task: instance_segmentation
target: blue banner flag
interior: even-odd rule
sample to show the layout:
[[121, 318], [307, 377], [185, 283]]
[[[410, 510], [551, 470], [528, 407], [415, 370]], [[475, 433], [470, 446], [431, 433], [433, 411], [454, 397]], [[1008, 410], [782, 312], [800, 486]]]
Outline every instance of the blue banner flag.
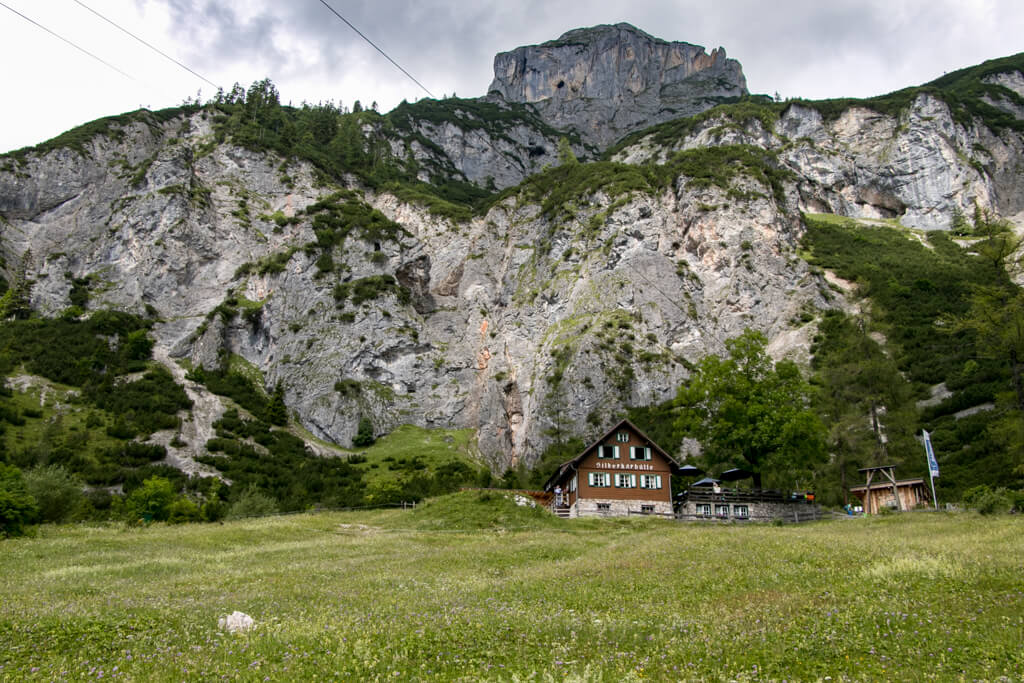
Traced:
[[922, 430], [924, 443], [928, 462], [930, 477], [934, 478], [939, 476], [939, 468], [935, 456], [929, 434], [926, 430]]

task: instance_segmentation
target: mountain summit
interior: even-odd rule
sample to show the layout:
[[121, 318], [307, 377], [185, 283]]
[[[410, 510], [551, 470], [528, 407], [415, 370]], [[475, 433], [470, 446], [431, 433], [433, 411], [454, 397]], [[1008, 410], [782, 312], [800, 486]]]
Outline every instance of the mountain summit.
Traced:
[[586, 141], [604, 147], [632, 131], [675, 118], [696, 114], [731, 98], [747, 94], [746, 82], [739, 61], [727, 58], [724, 48], [717, 48], [708, 55], [703, 47], [683, 42], [669, 42], [655, 38], [628, 23], [571, 30], [555, 40], [498, 54], [494, 61], [495, 77], [488, 94], [506, 101], [532, 104], [551, 126], [577, 130]]

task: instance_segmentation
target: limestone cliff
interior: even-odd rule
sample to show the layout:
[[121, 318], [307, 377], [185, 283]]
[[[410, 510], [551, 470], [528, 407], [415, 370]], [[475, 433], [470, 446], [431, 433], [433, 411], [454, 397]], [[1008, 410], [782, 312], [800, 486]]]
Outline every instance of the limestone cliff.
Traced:
[[726, 57], [724, 47], [707, 54], [703, 47], [681, 42], [668, 42], [654, 38], [628, 24], [617, 24], [570, 31], [554, 41], [535, 46], [527, 46], [495, 56], [494, 79], [488, 92], [506, 101], [531, 103], [544, 120], [556, 127], [575, 130], [588, 141], [603, 148], [629, 132], [671, 119], [694, 114], [709, 108], [723, 99], [747, 94], [746, 83], [739, 63]]

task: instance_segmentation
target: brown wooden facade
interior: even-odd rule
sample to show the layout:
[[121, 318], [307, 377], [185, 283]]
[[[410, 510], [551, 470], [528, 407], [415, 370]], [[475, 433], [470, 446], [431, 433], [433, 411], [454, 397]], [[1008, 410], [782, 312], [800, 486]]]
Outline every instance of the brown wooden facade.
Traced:
[[910, 510], [928, 505], [930, 501], [929, 491], [924, 479], [920, 478], [895, 480], [895, 486], [889, 482], [880, 482], [871, 484], [870, 488], [865, 485], [850, 488], [851, 493], [861, 500], [865, 514], [877, 514], [882, 508], [889, 508], [895, 510]]
[[570, 461], [563, 463], [545, 485], [545, 491], [554, 492], [561, 488], [561, 505], [555, 509], [565, 516], [651, 514], [672, 515], [671, 475], [678, 467], [676, 461], [627, 420], [623, 420]]

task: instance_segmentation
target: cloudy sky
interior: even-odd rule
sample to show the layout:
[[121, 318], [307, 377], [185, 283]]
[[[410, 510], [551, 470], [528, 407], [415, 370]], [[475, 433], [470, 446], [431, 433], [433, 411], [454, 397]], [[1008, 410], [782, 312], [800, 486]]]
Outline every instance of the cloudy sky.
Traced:
[[[710, 49], [721, 46], [742, 63], [750, 91], [811, 98], [872, 96], [930, 80], [945, 72], [1024, 50], [1024, 3], [1017, 0], [700, 0], [334, 0], [326, 1], [438, 97], [448, 94], [470, 97], [484, 94], [491, 80], [493, 56], [500, 51], [553, 39], [571, 28], [626, 21], [659, 38], [696, 43]], [[35, 144], [84, 122], [144, 106], [153, 109], [176, 105], [200, 91], [204, 101], [215, 93], [214, 86], [162, 57], [96, 15], [108, 18], [224, 89], [270, 76], [286, 102], [378, 103], [381, 111], [427, 95], [317, 0], [0, 0], [0, 59], [5, 96], [0, 121], [0, 152]], [[13, 9], [100, 58], [104, 65], [23, 18]]]

